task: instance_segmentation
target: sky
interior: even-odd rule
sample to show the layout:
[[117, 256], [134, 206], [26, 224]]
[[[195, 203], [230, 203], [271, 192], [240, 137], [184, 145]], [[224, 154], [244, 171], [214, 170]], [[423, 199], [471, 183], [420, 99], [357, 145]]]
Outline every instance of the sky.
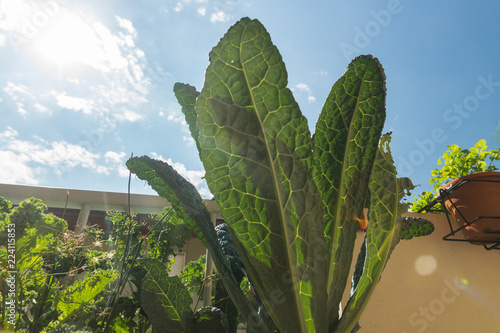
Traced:
[[[500, 1], [416, 1], [406, 0], [370, 1], [186, 0], [105, 1], [87, 0], [0, 0], [0, 183], [118, 192], [127, 192], [128, 174], [125, 163], [130, 156], [146, 155], [168, 161], [178, 172], [192, 182], [206, 199], [212, 197], [203, 179], [204, 172], [197, 151], [172, 90], [175, 82], [189, 83], [201, 90], [210, 51], [229, 28], [242, 17], [257, 18], [263, 23], [281, 54], [288, 72], [288, 84], [307, 119], [312, 132], [324, 102], [333, 84], [342, 75], [351, 59], [361, 54], [371, 54], [381, 61], [387, 77], [387, 115], [384, 132], [393, 132], [391, 148], [399, 176], [411, 178], [414, 184], [421, 185], [414, 193], [429, 189], [430, 171], [438, 167], [437, 160], [452, 143], [467, 149], [480, 139], [485, 139], [492, 150], [500, 147], [497, 128], [500, 117], [500, 25], [498, 21]], [[155, 193], [145, 183], [133, 177], [131, 193]]]

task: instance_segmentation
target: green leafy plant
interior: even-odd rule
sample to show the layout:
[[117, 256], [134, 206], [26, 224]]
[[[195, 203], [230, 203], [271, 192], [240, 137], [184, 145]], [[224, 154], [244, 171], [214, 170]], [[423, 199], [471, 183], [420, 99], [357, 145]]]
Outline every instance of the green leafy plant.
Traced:
[[[500, 160], [500, 149], [491, 150], [487, 150], [488, 146], [485, 140], [479, 140], [474, 146], [468, 149], [461, 148], [456, 145], [447, 146], [448, 150], [438, 159], [437, 165], [442, 165], [441, 168], [432, 170], [429, 184], [432, 185], [434, 191], [426, 191], [415, 197], [410, 208], [415, 212], [419, 211], [431, 202], [437, 197], [437, 191], [448, 182], [460, 177], [479, 172], [486, 172], [498, 170], [494, 163]], [[443, 210], [442, 206], [438, 203], [431, 212], [439, 211]]]
[[[380, 136], [385, 118], [385, 75], [378, 60], [370, 56], [362, 56], [353, 60], [342, 77], [334, 85], [317, 122], [315, 135], [311, 138], [308, 125], [287, 85], [287, 75], [284, 64], [268, 33], [259, 21], [244, 18], [230, 28], [210, 54], [210, 63], [206, 71], [204, 88], [199, 92], [187, 84], [175, 84], [174, 90], [199, 151], [206, 173], [206, 179], [232, 235], [251, 282], [272, 320], [271, 325], [242, 292], [216, 237], [209, 215], [194, 187], [181, 177], [166, 163], [143, 156], [131, 158], [127, 163], [128, 168], [140, 178], [147, 181], [159, 194], [172, 202], [173, 207], [195, 223], [206, 241], [227, 292], [253, 332], [270, 332], [274, 325], [282, 332], [350, 332], [355, 327], [379, 279], [389, 257], [399, 240], [403, 222], [401, 215], [407, 207], [399, 201], [413, 187], [409, 179], [398, 179], [389, 149], [390, 135]], [[358, 262], [362, 263], [350, 299], [339, 319], [339, 305], [347, 283], [359, 218], [364, 207], [369, 207], [369, 226], [366, 232], [365, 250]]]
[[[75, 282], [77, 276], [98, 275], [100, 280], [105, 275], [98, 273], [96, 265], [89, 265], [84, 251], [90, 247], [84, 243], [91, 243], [99, 237], [97, 233], [90, 231], [84, 234], [78, 235], [68, 230], [66, 221], [51, 214], [45, 214], [47, 207], [40, 199], [30, 198], [23, 201], [16, 207], [12, 208], [12, 203], [0, 197], [0, 234], [2, 238], [0, 245], [0, 263], [2, 268], [0, 272], [2, 328], [9, 328], [18, 331], [39, 332], [52, 323], [59, 320], [63, 321], [77, 308], [83, 307], [90, 302], [94, 294], [98, 293], [104, 288], [103, 284], [88, 283], [89, 279], [84, 279], [85, 283]], [[8, 321], [6, 303], [12, 301], [14, 298], [17, 311], [15, 319]], [[13, 279], [15, 288], [12, 298], [5, 288], [6, 279]], [[15, 239], [15, 248], [6, 245], [12, 240], [3, 238], [7, 237]], [[69, 298], [65, 298], [69, 290], [75, 290]], [[109, 279], [114, 278], [110, 274]]]
[[[141, 234], [141, 229], [146, 224], [132, 215], [116, 212], [108, 212], [106, 219], [113, 227], [106, 240], [102, 239], [104, 231], [94, 227], [87, 227], [79, 235], [69, 230], [66, 221], [46, 212], [47, 207], [41, 200], [33, 198], [27, 199], [14, 208], [11, 202], [0, 197], [0, 266], [0, 301], [1, 329], [32, 332], [146, 332], [157, 319], [154, 310], [149, 319], [145, 312], [155, 299], [159, 305], [163, 300], [150, 295], [144, 296], [150, 289], [150, 283], [161, 282], [168, 273], [169, 263], [190, 237], [191, 233], [184, 222], [169, 210], [165, 209], [161, 215], [151, 217], [157, 221], [146, 236]], [[191, 295], [177, 277], [170, 277], [178, 282], [173, 295], [182, 290], [190, 302]], [[152, 277], [148, 270], [152, 263], [161, 269], [161, 275]], [[8, 305], [15, 299], [16, 317], [10, 318]], [[192, 313], [186, 317], [191, 326], [195, 324], [191, 319], [196, 314]], [[15, 237], [15, 248], [6, 245]], [[10, 285], [15, 286], [15, 293], [8, 290]], [[130, 293], [122, 293], [129, 286]], [[10, 264], [15, 254], [15, 264]], [[103, 246], [108, 246], [110, 250], [104, 250]]]
[[[157, 315], [162, 307], [157, 307], [164, 301], [163, 297], [170, 297], [175, 298], [176, 294], [157, 295], [150, 292], [150, 285], [160, 278], [151, 272], [153, 266], [156, 275], [160, 270], [162, 277], [168, 276], [170, 263], [177, 253], [181, 251], [183, 247], [191, 236], [191, 232], [180, 218], [172, 212], [171, 208], [165, 208], [161, 214], [151, 217], [156, 221], [144, 236], [140, 229], [144, 230], [145, 222], [138, 220], [135, 214], [130, 215], [120, 212], [108, 212], [107, 219], [112, 228], [107, 245], [114, 249], [110, 269], [118, 273], [118, 277], [110, 286], [109, 291], [105, 293], [101, 311], [107, 313], [96, 324], [96, 328], [106, 332], [124, 330], [138, 332], [145, 332], [158, 321]], [[171, 280], [179, 277], [167, 277]], [[128, 288], [129, 292], [123, 293]], [[152, 308], [150, 304], [156, 304]], [[153, 311], [152, 315], [147, 311]]]

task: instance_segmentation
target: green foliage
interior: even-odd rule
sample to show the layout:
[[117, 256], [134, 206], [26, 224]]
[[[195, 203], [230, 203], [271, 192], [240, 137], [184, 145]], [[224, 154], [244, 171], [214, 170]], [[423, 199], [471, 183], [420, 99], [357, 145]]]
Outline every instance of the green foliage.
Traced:
[[[154, 160], [146, 156], [134, 157], [127, 161], [127, 167], [141, 179], [146, 180], [158, 194], [168, 200], [172, 203], [172, 207], [179, 216], [181, 216], [191, 230], [200, 235], [202, 241], [207, 244], [215, 264], [220, 274], [223, 278], [221, 280], [234, 303], [238, 306], [241, 314], [244, 318], [248, 318], [252, 313], [256, 312], [249, 300], [246, 298], [230, 269], [229, 265], [220, 245], [208, 211], [195, 187], [184, 178], [177, 173], [172, 167], [165, 162]], [[249, 325], [253, 326], [251, 322]]]
[[[0, 261], [2, 268], [0, 275], [0, 281], [5, 281], [9, 276], [8, 271], [18, 271], [15, 275], [16, 283], [16, 295], [18, 314], [15, 327], [10, 326], [11, 329], [38, 332], [56, 323], [60, 313], [56, 305], [63, 295], [64, 286], [71, 290], [73, 282], [78, 274], [92, 274], [95, 267], [86, 266], [87, 260], [84, 253], [84, 242], [89, 242], [93, 239], [84, 235], [77, 235], [67, 229], [67, 222], [51, 214], [45, 214], [46, 206], [41, 200], [33, 198], [26, 199], [16, 207], [12, 208], [12, 204], [1, 197], [0, 202], [1, 211], [0, 216], [0, 232], [1, 236], [8, 235], [7, 231], [15, 229], [16, 248], [15, 253], [2, 242], [0, 248]], [[6, 293], [2, 290], [2, 302], [1, 309], [3, 322], [1, 328], [8, 328], [4, 315], [5, 311]], [[15, 255], [15, 267], [7, 266], [9, 255]], [[79, 290], [85, 292], [86, 286]], [[86, 302], [80, 301], [80, 305]]]
[[[118, 212], [109, 212], [106, 219], [114, 227], [106, 240], [102, 240], [104, 232], [94, 227], [88, 227], [78, 235], [68, 229], [65, 221], [50, 214], [45, 214], [46, 207], [41, 200], [33, 198], [27, 199], [14, 209], [9, 201], [0, 197], [0, 234], [6, 237], [15, 225], [16, 243], [16, 267], [7, 269], [9, 250], [1, 242], [0, 251], [1, 310], [2, 320], [0, 328], [9, 328], [17, 331], [40, 332], [71, 332], [79, 330], [83, 332], [146, 332], [152, 325], [142, 307], [141, 294], [142, 282], [147, 281], [144, 295], [150, 290], [147, 267], [138, 263], [139, 256], [157, 261], [166, 268], [171, 257], [183, 248], [191, 233], [181, 219], [165, 210], [155, 225], [145, 239], [140, 230], [145, 224], [134, 216]], [[16, 281], [16, 295], [18, 314], [15, 327], [7, 325], [5, 302], [9, 300], [4, 285], [9, 271], [17, 270]], [[131, 293], [122, 294], [125, 287], [130, 287]], [[111, 251], [102, 251], [104, 246], [112, 247]], [[181, 291], [182, 284], [178, 283], [175, 289]], [[189, 292], [183, 289], [185, 294], [191, 300]], [[143, 246], [146, 239], [148, 246]], [[148, 301], [148, 296], [142, 296]]]
[[194, 319], [196, 331], [198, 333], [211, 333], [216, 332], [225, 333], [229, 333], [228, 325], [228, 321], [226, 317], [225, 313], [218, 308], [209, 306], [199, 309], [195, 314]]
[[[390, 135], [380, 139], [385, 117], [385, 76], [379, 61], [370, 56], [361, 56], [352, 61], [344, 75], [335, 83], [318, 119], [315, 136], [311, 138], [308, 125], [287, 85], [287, 74], [281, 56], [264, 27], [258, 21], [245, 18], [234, 25], [211, 51], [203, 89], [199, 94], [193, 86], [177, 83], [174, 90], [195, 140], [206, 172], [207, 183], [216, 200], [252, 284], [274, 324], [268, 325], [263, 311], [257, 313], [253, 305], [241, 298], [241, 289], [234, 289], [236, 272], [218, 242], [214, 242], [213, 228], [200, 202], [199, 194], [166, 163], [143, 157], [132, 158], [127, 163], [128, 168], [140, 178], [145, 180], [162, 196], [175, 203], [175, 208], [191, 217], [203, 234], [225, 286], [234, 303], [254, 332], [269, 332], [276, 325], [282, 332], [349, 332], [354, 328], [376, 285], [391, 253], [400, 239], [402, 214], [407, 209], [401, 200], [413, 186], [409, 180], [397, 178], [389, 147]], [[366, 256], [360, 259], [364, 267], [341, 319], [337, 317], [338, 307], [348, 279], [359, 216], [366, 205], [370, 207], [370, 224], [367, 231]]]
[[[126, 329], [134, 331], [143, 331], [150, 327], [155, 319], [147, 317], [143, 300], [148, 290], [143, 290], [145, 279], [148, 275], [147, 266], [140, 263], [151, 260], [160, 262], [165, 269], [165, 277], [168, 273], [167, 269], [171, 258], [181, 251], [187, 240], [191, 237], [191, 233], [183, 221], [169, 209], [165, 208], [161, 214], [152, 217], [157, 220], [146, 235], [141, 235], [141, 228], [145, 227], [145, 222], [137, 220], [136, 214], [129, 215], [121, 212], [108, 212], [107, 221], [114, 226], [106, 244], [115, 249], [108, 261], [111, 265], [111, 269], [119, 273], [118, 277], [113, 283], [105, 294], [102, 306], [106, 314], [97, 325], [107, 331], [122, 331]], [[128, 295], [122, 295], [126, 287], [132, 292]]]
[[[245, 268], [237, 249], [235, 245], [228, 226], [225, 222], [215, 227], [219, 243], [228, 261], [231, 271], [235, 278], [237, 283], [241, 285], [242, 280], [245, 276]], [[228, 324], [228, 333], [236, 333], [239, 322], [238, 314], [238, 310], [232, 301], [223, 284], [220, 279], [216, 281], [215, 290], [215, 298], [214, 307], [221, 309], [227, 318]]]
[[201, 288], [203, 284], [204, 280], [206, 260], [206, 255], [201, 255], [198, 260], [188, 262], [179, 275], [184, 285], [192, 295], [195, 294], [199, 295], [200, 298], [203, 299], [203, 293], [201, 293]]
[[403, 221], [401, 235], [401, 239], [408, 240], [412, 239], [412, 238], [430, 235], [434, 230], [434, 225], [429, 221], [425, 219], [417, 217], [403, 217]]
[[76, 310], [85, 305], [92, 302], [97, 295], [107, 286], [109, 282], [115, 279], [118, 275], [116, 271], [98, 269], [90, 274], [86, 275], [84, 279], [78, 280], [59, 294], [56, 306], [57, 309], [62, 312], [61, 316], [58, 318], [60, 322], [72, 314]]
[[148, 259], [139, 261], [146, 271], [146, 274], [143, 280], [141, 293], [142, 301], [142, 307], [151, 321], [154, 329], [157, 331], [163, 331], [167, 326], [169, 332], [178, 332], [180, 333], [189, 332], [191, 325], [192, 311], [190, 307], [192, 300], [189, 293], [178, 276], [171, 277], [167, 276], [167, 267], [159, 261], [154, 259]]
[[[417, 212], [431, 202], [437, 195], [437, 191], [448, 182], [460, 177], [479, 172], [486, 172], [498, 170], [494, 163], [500, 160], [500, 149], [491, 150], [487, 150], [488, 147], [485, 140], [479, 140], [474, 146], [468, 149], [461, 148], [456, 145], [447, 146], [448, 150], [438, 159], [438, 165], [442, 165], [442, 167], [431, 171], [430, 183], [435, 191], [428, 191], [416, 196], [410, 208], [412, 211]], [[434, 209], [439, 210], [443, 208], [439, 203]]]
[[[168, 261], [169, 256], [175, 255], [175, 251], [181, 251], [191, 236], [191, 232], [184, 221], [174, 214], [172, 214], [169, 218], [164, 220], [160, 226], [152, 230], [148, 238], [148, 255], [152, 258], [158, 259], [164, 263]], [[167, 214], [166, 210], [161, 214]], [[158, 215], [156, 218], [161, 219]]]

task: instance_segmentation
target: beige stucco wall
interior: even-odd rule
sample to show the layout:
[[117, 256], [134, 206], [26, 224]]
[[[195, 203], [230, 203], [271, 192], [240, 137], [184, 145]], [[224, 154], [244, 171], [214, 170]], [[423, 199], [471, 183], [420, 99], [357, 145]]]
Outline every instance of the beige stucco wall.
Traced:
[[379, 283], [360, 321], [362, 328], [360, 333], [412, 333], [417, 332], [436, 333], [451, 332], [455, 333], [500, 332], [500, 250], [486, 251], [482, 246], [459, 242], [444, 241], [440, 239], [450, 231], [444, 215], [438, 215], [409, 213], [413, 216], [421, 216], [433, 221], [436, 229], [432, 235], [407, 241], [400, 241], [390, 259]]

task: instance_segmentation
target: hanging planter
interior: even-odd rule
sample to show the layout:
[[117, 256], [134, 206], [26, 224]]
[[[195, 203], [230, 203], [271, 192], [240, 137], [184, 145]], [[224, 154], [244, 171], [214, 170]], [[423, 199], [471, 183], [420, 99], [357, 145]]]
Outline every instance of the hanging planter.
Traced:
[[[458, 178], [448, 183], [442, 187], [437, 201], [443, 204], [449, 213], [454, 217], [455, 230], [449, 220], [451, 232], [442, 239], [449, 240], [469, 241], [473, 244], [483, 244], [481, 245], [494, 244], [487, 249], [500, 248], [500, 172], [480, 172]], [[457, 239], [455, 235], [459, 232], [463, 233], [464, 239]]]

